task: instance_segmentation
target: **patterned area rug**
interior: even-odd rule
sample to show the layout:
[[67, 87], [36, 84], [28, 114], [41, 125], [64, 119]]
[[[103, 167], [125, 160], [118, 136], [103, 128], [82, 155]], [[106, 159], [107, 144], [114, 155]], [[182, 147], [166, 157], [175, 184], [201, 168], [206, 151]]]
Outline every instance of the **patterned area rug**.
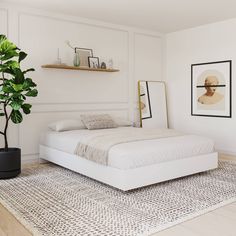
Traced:
[[56, 236], [126, 236], [149, 235], [227, 204], [236, 200], [236, 165], [231, 162], [220, 162], [219, 169], [183, 178], [162, 183], [127, 192], [120, 191], [73, 172], [54, 165], [42, 165], [36, 168], [29, 168], [25, 169], [19, 178], [8, 180], [0, 180], [0, 201], [8, 210], [14, 214], [19, 221], [35, 235]]

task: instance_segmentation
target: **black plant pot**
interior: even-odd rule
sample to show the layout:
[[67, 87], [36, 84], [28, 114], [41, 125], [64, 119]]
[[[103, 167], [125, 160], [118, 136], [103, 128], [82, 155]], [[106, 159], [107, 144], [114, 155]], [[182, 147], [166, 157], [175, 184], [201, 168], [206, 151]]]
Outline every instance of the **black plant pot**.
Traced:
[[0, 179], [4, 179], [13, 178], [20, 174], [21, 172], [21, 149], [17, 148], [9, 148], [8, 151], [3, 150], [5, 149], [0, 149]]

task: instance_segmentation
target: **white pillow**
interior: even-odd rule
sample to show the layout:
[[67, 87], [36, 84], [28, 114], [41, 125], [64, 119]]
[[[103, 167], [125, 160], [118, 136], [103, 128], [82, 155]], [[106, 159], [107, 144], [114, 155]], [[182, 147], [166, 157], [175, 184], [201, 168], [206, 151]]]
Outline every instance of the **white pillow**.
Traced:
[[112, 116], [112, 117], [116, 124], [120, 127], [133, 126], [133, 122], [130, 121], [126, 119], [119, 117]]
[[60, 132], [65, 131], [75, 130], [86, 129], [85, 125], [83, 124], [81, 120], [77, 119], [68, 119], [66, 120], [62, 120], [49, 124], [48, 127], [49, 128], [54, 131]]
[[97, 129], [98, 129], [117, 128], [118, 126], [115, 122], [110, 115], [106, 114], [93, 114], [91, 115], [87, 114], [83, 114], [80, 116], [82, 121], [86, 127], [90, 130]]

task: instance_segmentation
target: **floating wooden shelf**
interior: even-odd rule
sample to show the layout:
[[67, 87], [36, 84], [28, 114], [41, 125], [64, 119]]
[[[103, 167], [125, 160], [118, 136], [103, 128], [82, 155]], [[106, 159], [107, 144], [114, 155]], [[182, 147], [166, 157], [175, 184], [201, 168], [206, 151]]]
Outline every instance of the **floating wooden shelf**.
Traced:
[[81, 70], [90, 71], [107, 72], [117, 72], [120, 70], [116, 69], [109, 69], [93, 68], [83, 67], [79, 67], [64, 65], [48, 64], [40, 66], [43, 68], [55, 69], [59, 69], [76, 70]]

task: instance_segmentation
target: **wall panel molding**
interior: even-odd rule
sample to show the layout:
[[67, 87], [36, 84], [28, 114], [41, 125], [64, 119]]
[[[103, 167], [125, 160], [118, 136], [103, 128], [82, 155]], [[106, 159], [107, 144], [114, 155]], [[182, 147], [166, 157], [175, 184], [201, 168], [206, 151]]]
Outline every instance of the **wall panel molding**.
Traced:
[[[104, 26], [96, 24], [88, 23], [84, 22], [80, 20], [73, 20], [61, 19], [57, 17], [52, 17], [39, 14], [29, 13], [23, 12], [19, 12], [18, 15], [19, 35], [18, 42], [20, 47], [22, 47], [22, 34], [23, 22], [22, 18], [27, 16], [31, 17], [35, 17], [44, 20], [51, 20], [57, 22], [62, 22], [72, 24], [76, 24], [78, 29], [82, 25], [83, 25], [94, 28], [95, 29], [103, 29], [108, 30], [114, 32], [120, 32], [126, 35], [126, 40], [125, 38], [127, 50], [125, 53], [125, 59], [127, 62], [125, 66], [119, 73], [123, 73], [125, 75], [121, 77], [126, 79], [126, 92], [125, 97], [122, 98], [122, 100], [114, 99], [110, 99], [109, 103], [128, 103], [130, 99], [129, 94], [130, 87], [129, 82], [129, 63], [130, 59], [129, 50], [129, 31], [120, 29], [117, 29], [113, 27]], [[42, 66], [38, 64], [38, 71], [41, 70], [43, 74], [50, 74], [50, 76], [54, 76], [56, 74], [60, 73], [60, 74], [64, 73], [64, 76], [69, 75], [77, 76], [83, 78], [81, 77], [86, 77], [90, 72], [79, 71], [73, 72], [75, 71], [67, 71], [59, 70], [61, 71], [55, 70], [51, 70], [39, 68]], [[39, 100], [39, 104], [58, 104], [75, 103], [72, 101], [74, 100], [63, 103], [64, 102], [40, 102]], [[103, 77], [103, 75], [107, 77], [107, 74], [106, 74], [99, 72], [91, 72], [94, 74], [89, 74], [94, 77], [98, 76], [99, 77]], [[97, 103], [96, 99], [91, 101], [87, 103]], [[116, 75], [118, 74], [110, 73], [110, 76]], [[101, 101], [101, 102], [97, 102], [99, 103], [106, 103], [106, 101]], [[38, 104], [38, 102], [33, 101], [33, 104]], [[44, 62], [44, 64], [47, 63], [51, 63], [49, 62]], [[28, 24], [29, 21], [25, 22]], [[66, 44], [64, 47], [67, 48]]]
[[71, 112], [75, 111], [100, 110], [112, 110], [117, 109], [115, 110], [125, 109], [129, 110], [129, 105], [126, 103], [119, 103], [115, 104], [113, 103], [95, 104], [97, 103], [89, 104], [84, 104], [80, 103], [82, 104], [66, 104], [48, 105], [50, 104], [42, 105], [34, 105], [32, 108], [32, 113], [49, 112]]
[[[68, 17], [65, 18], [56, 16], [50, 16], [46, 14], [32, 13], [21, 11], [19, 11], [18, 15], [19, 21], [20, 23], [20, 17], [23, 15], [33, 16], [38, 17], [47, 18], [52, 20], [68, 22], [68, 23], [83, 24], [89, 26], [101, 28], [118, 31], [129, 33], [129, 30], [125, 29], [118, 28], [114, 26], [114, 27], [102, 24], [94, 21], [92, 24], [90, 21], [90, 23], [85, 19], [80, 19], [82, 18], [75, 20], [77, 19], [68, 19]], [[52, 15], [54, 15], [53, 13]]]
[[0, 11], [4, 12], [6, 16], [6, 20], [5, 18], [6, 22], [6, 26], [5, 24], [6, 32], [2, 32], [5, 34], [6, 34], [7, 38], [9, 35], [9, 13], [8, 9], [4, 8], [0, 8]]
[[[24, 116], [24, 122], [19, 125], [12, 125], [9, 131], [10, 143], [14, 146], [19, 146], [22, 150], [22, 160], [26, 162], [33, 160], [38, 161], [38, 145], [40, 133], [46, 129], [48, 123], [56, 120], [77, 117], [82, 113], [105, 112], [136, 120], [137, 107], [135, 106], [136, 96], [135, 87], [137, 71], [135, 67], [136, 54], [135, 53], [135, 37], [142, 35], [152, 38], [161, 38], [164, 36], [156, 32], [118, 25], [77, 17], [64, 15], [35, 9], [20, 7], [4, 4], [2, 9], [7, 13], [7, 34], [23, 49], [28, 52], [30, 59], [24, 66], [37, 68], [36, 74], [40, 80], [40, 90], [44, 97], [42, 100], [40, 97], [32, 99], [29, 102], [33, 105], [32, 112], [29, 116]], [[40, 64], [45, 64], [53, 61], [51, 56], [55, 52], [49, 51], [46, 57], [47, 61], [40, 61], [40, 51], [28, 50], [34, 47], [41, 47], [34, 39], [37, 28], [31, 20], [35, 20], [36, 24], [40, 24], [39, 30], [41, 34], [49, 22], [53, 26], [57, 26], [65, 24], [70, 27], [69, 34], [73, 36], [72, 29], [78, 29], [78, 42], [83, 42], [80, 32], [87, 32], [91, 35], [93, 31], [98, 35], [102, 35], [106, 43], [101, 42], [101, 48], [95, 45], [97, 56], [101, 56], [105, 49], [104, 57], [113, 57], [111, 54], [118, 58], [117, 62], [120, 66], [120, 74], [110, 73], [107, 74], [91, 72], [55, 71], [42, 69]], [[101, 96], [99, 96], [91, 90], [84, 94], [84, 100], [79, 98], [83, 94], [73, 94], [64, 98], [68, 91], [64, 92], [56, 87], [61, 87], [72, 90], [78, 85], [78, 92], [82, 88], [97, 87], [98, 80], [103, 85], [98, 87]], [[47, 86], [52, 86], [54, 82], [56, 85], [50, 96], [47, 90]], [[55, 36], [50, 31], [45, 36], [53, 42]], [[61, 53], [68, 59], [67, 51], [62, 48]], [[144, 43], [140, 46], [145, 49], [148, 45]], [[70, 85], [65, 83], [65, 77], [69, 80]], [[51, 46], [56, 48], [58, 42]], [[110, 53], [106, 45], [112, 49]], [[88, 92], [91, 96], [87, 99]], [[62, 27], [62, 32], [66, 29]], [[32, 38], [27, 36], [32, 34]], [[92, 42], [88, 40], [88, 45]], [[58, 101], [55, 99], [58, 95]], [[77, 95], [78, 99], [74, 99]], [[97, 44], [100, 45], [100, 40]]]

